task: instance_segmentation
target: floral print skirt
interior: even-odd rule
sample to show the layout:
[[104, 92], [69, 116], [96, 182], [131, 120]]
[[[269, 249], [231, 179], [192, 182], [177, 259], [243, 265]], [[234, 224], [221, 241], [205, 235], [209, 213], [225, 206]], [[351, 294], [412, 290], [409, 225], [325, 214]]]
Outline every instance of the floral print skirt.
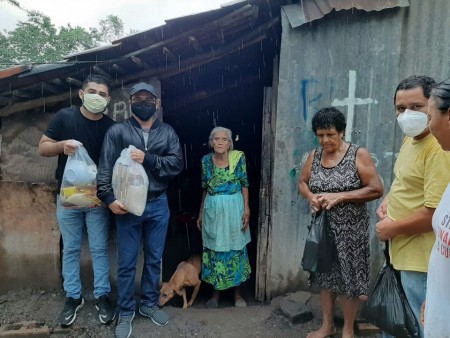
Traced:
[[219, 252], [203, 247], [202, 264], [202, 280], [212, 285], [215, 290], [225, 290], [233, 287], [238, 286], [249, 278], [251, 273], [251, 269], [248, 258], [246, 247], [241, 250], [233, 250], [225, 252]]

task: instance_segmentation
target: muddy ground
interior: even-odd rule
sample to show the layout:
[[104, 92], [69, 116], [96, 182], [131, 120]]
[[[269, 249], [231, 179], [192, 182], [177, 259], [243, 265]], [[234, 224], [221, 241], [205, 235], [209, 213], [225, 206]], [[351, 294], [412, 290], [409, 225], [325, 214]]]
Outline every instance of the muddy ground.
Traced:
[[[320, 323], [320, 309], [318, 295], [311, 295], [310, 299], [306, 293], [298, 293], [276, 298], [269, 305], [249, 300], [247, 308], [235, 308], [229, 299], [222, 300], [219, 309], [206, 309], [206, 296], [202, 294], [190, 309], [183, 310], [181, 297], [173, 300], [164, 308], [171, 316], [169, 324], [164, 327], [158, 327], [148, 319], [137, 314], [133, 324], [133, 330], [132, 337], [210, 337], [306, 337], [307, 333], [319, 327]], [[58, 316], [64, 305], [64, 294], [62, 290], [25, 289], [17, 291], [11, 291], [0, 296], [0, 331], [8, 324], [24, 321], [35, 321], [50, 328], [52, 338], [84, 338], [93, 337], [97, 338], [114, 337], [114, 324], [104, 325], [99, 323], [93, 301], [92, 292], [87, 289], [84, 293], [85, 303], [72, 327], [62, 330], [57, 321]], [[280, 311], [280, 303], [285, 302], [304, 302], [298, 299], [305, 299], [305, 294], [308, 299], [306, 307], [310, 309], [314, 318], [304, 323], [296, 324]], [[338, 314], [336, 320], [339, 338], [339, 327], [342, 323]], [[374, 338], [381, 336], [377, 334], [367, 334], [363, 336]], [[247, 299], [251, 298], [250, 294], [246, 295]]]

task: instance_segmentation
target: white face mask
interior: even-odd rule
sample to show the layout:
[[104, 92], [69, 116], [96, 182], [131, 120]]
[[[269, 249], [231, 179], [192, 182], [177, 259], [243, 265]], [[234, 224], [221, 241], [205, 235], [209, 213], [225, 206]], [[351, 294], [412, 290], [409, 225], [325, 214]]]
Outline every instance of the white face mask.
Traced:
[[85, 93], [84, 92], [83, 100], [83, 104], [86, 109], [90, 112], [95, 114], [104, 112], [105, 111], [108, 101], [103, 97], [97, 94]]
[[404, 112], [397, 116], [397, 120], [400, 127], [404, 134], [408, 136], [413, 137], [420, 135], [428, 126], [428, 118], [426, 114], [422, 112], [406, 109]]

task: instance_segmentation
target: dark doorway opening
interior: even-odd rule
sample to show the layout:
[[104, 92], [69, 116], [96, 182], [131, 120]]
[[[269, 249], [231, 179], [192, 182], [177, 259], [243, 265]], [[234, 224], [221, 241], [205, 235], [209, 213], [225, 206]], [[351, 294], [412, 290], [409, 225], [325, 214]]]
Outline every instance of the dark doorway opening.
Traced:
[[[251, 278], [242, 287], [244, 296], [249, 304], [255, 301], [255, 282], [257, 250], [259, 191], [261, 168], [261, 141], [264, 86], [271, 85], [271, 69], [268, 69], [266, 81], [261, 80], [250, 85], [237, 88], [231, 88], [220, 95], [215, 96], [203, 101], [199, 104], [187, 106], [175, 111], [164, 111], [164, 121], [172, 125], [179, 135], [185, 158], [185, 169], [172, 183], [169, 190], [169, 197], [171, 209], [171, 221], [167, 238], [163, 262], [163, 281], [169, 280], [177, 265], [181, 261], [196, 253], [201, 253], [202, 249], [201, 234], [195, 225], [201, 201], [201, 157], [211, 151], [208, 146], [208, 138], [212, 129], [216, 126], [221, 126], [231, 129], [233, 134], [234, 148], [245, 152], [247, 163], [247, 171], [250, 185], [249, 190], [249, 197], [251, 214], [250, 227], [252, 241], [247, 246], [252, 272]], [[204, 304], [212, 292], [212, 288], [203, 282], [197, 304]], [[232, 306], [232, 292], [225, 292], [221, 304]], [[179, 300], [175, 301], [176, 306], [183, 304], [180, 296]], [[170, 100], [170, 92], [167, 93], [163, 100]], [[164, 93], [164, 83], [162, 82]]]

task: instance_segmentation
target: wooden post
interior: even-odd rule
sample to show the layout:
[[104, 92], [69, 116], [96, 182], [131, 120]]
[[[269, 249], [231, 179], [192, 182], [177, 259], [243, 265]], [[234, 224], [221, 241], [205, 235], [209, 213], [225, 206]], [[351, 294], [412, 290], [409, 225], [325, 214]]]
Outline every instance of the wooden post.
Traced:
[[263, 301], [270, 300], [272, 296], [271, 281], [270, 283], [272, 261], [271, 260], [272, 226], [271, 220], [272, 210], [272, 179], [273, 165], [275, 128], [278, 87], [278, 55], [273, 60], [273, 73], [272, 88], [269, 87], [264, 89], [264, 97], [262, 127], [261, 181], [260, 186], [259, 205], [258, 235], [255, 297], [259, 301]]

